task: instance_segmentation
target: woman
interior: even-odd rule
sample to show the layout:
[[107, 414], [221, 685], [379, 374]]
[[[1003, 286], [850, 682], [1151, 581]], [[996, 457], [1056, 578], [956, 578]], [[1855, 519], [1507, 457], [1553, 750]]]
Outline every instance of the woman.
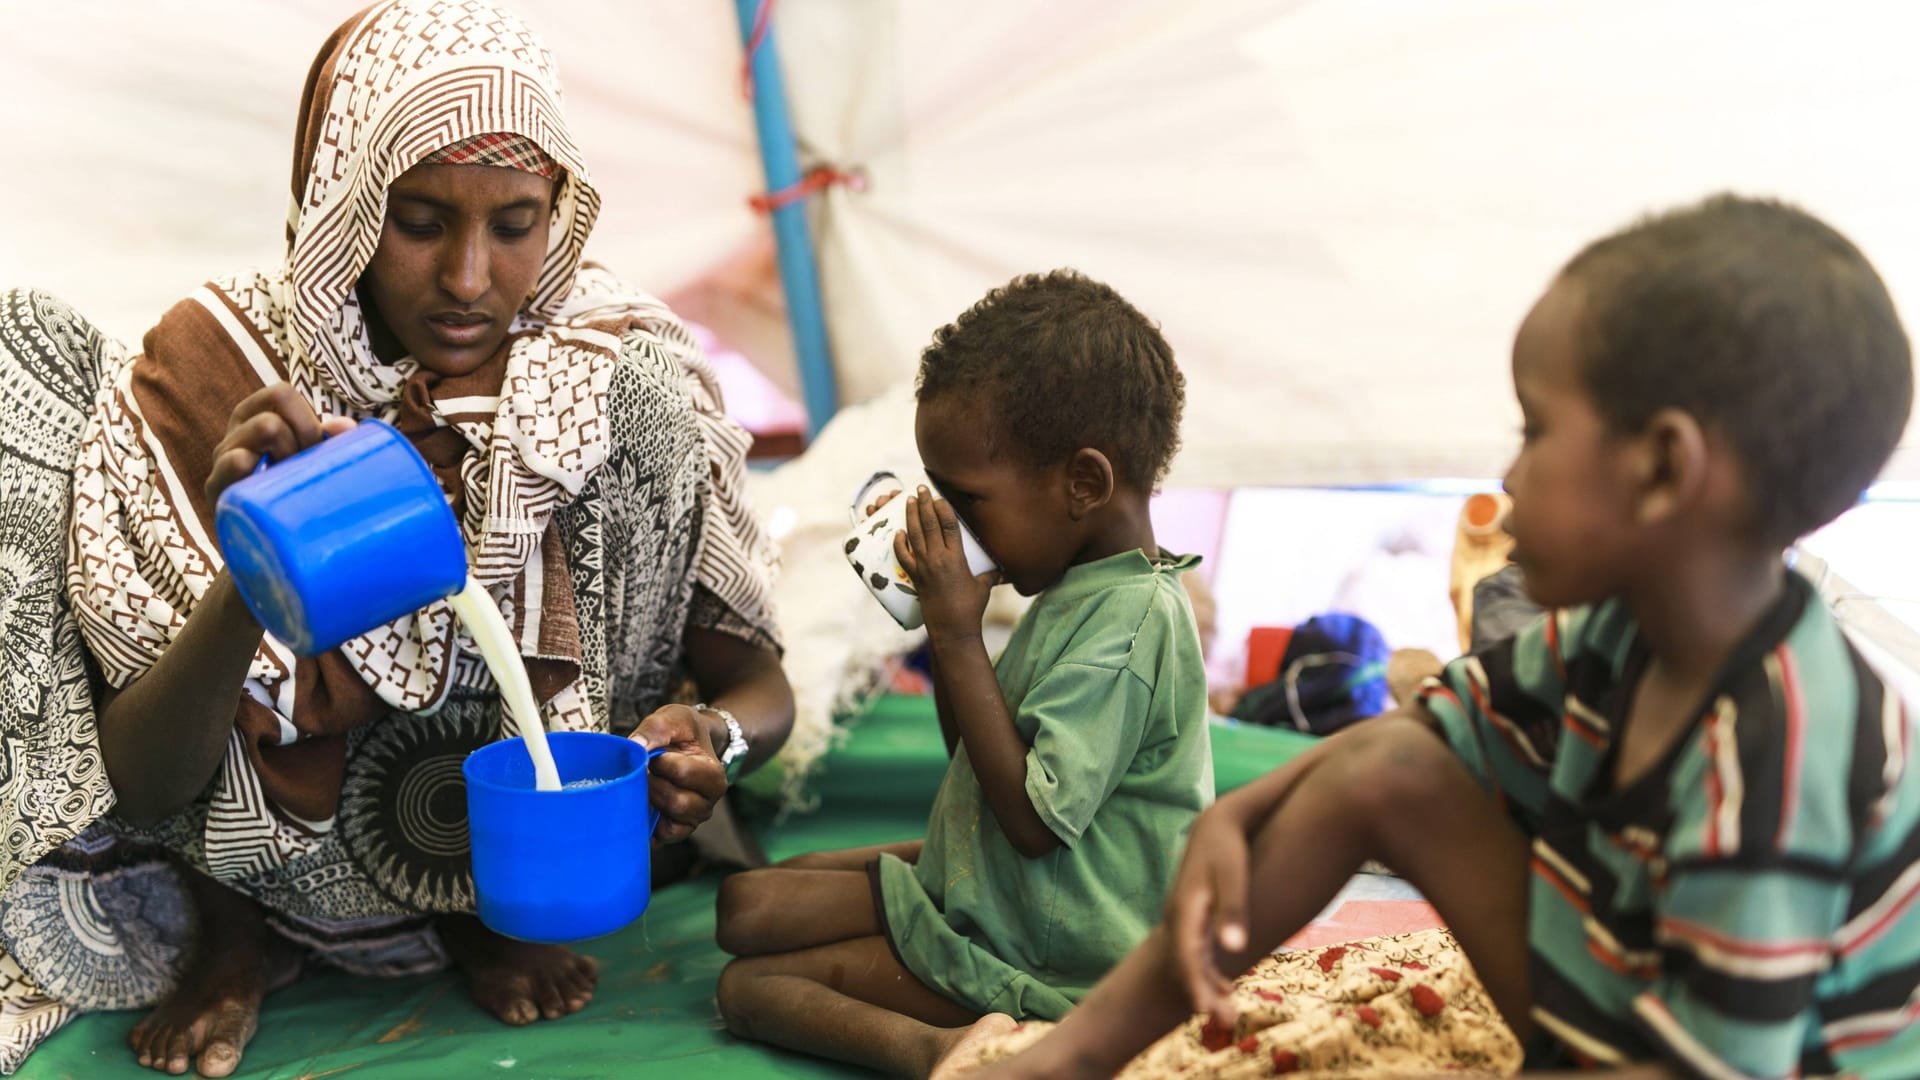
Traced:
[[[566, 126], [551, 58], [514, 15], [479, 4], [397, 0], [361, 12], [328, 38], [308, 78], [298, 127], [287, 262], [275, 271], [213, 281], [169, 312], [130, 363], [80, 329], [49, 333], [73, 321], [43, 298], [12, 295], [18, 330], [1, 329], [9, 413], [56, 415], [62, 424], [6, 425], [8, 481], [75, 470], [65, 576], [71, 617], [47, 590], [45, 530], [65, 512], [49, 482], [30, 486], [40, 503], [6, 514], [2, 559], [40, 606], [5, 606], [6, 666], [31, 650], [60, 692], [32, 704], [6, 697], [3, 795], [11, 808], [0, 932], [0, 1072], [77, 1010], [159, 1005], [131, 1037], [141, 1063], [172, 1072], [231, 1073], [254, 1029], [260, 996], [307, 956], [356, 972], [400, 975], [460, 964], [478, 1001], [510, 1024], [577, 1011], [592, 996], [593, 962], [562, 948], [505, 941], [474, 921], [458, 760], [503, 730], [492, 679], [441, 603], [310, 659], [295, 659], [248, 615], [209, 540], [214, 500], [263, 457], [282, 458], [363, 417], [387, 418], [411, 439], [442, 479], [470, 549], [471, 569], [509, 616], [550, 729], [618, 730], [670, 751], [653, 768], [662, 839], [681, 839], [706, 817], [734, 774], [770, 758], [793, 717], [769, 602], [769, 546], [739, 496], [746, 435], [722, 416], [712, 372], [671, 312], [579, 260], [600, 202]], [[690, 674], [706, 706], [669, 704], [677, 674]], [[75, 621], [91, 649], [93, 693], [86, 686]], [[68, 432], [81, 408], [92, 411], [75, 454]]]

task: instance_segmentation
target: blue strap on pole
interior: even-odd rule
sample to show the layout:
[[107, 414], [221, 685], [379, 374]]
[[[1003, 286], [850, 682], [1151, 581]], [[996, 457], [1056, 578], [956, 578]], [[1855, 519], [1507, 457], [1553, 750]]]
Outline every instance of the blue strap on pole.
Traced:
[[[818, 275], [804, 199], [770, 207], [769, 214], [777, 245], [777, 256], [811, 437], [815, 436], [837, 409], [839, 395], [824, 319]], [[761, 10], [773, 0], [735, 0], [743, 44], [747, 52], [750, 91], [760, 152], [768, 191], [781, 192], [803, 181], [769, 16]]]

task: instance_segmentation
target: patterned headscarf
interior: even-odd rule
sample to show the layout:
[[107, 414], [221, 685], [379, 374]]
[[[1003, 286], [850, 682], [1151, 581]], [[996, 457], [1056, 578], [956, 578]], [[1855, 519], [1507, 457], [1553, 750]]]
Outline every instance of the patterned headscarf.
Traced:
[[296, 141], [285, 294], [275, 299], [290, 315], [286, 344], [345, 400], [369, 411], [392, 403], [406, 372], [374, 359], [355, 288], [378, 243], [390, 185], [419, 162], [477, 136], [511, 132], [531, 141], [567, 175], [556, 200], [549, 248], [526, 313], [531, 319], [553, 319], [572, 289], [586, 239], [598, 214], [601, 199], [565, 123], [555, 65], [548, 51], [515, 15], [476, 0], [398, 0], [369, 7], [328, 38], [308, 75]]
[[475, 165], [512, 168], [551, 180], [560, 173], [559, 166], [530, 139], [514, 133], [501, 132], [473, 136], [428, 155], [421, 160], [421, 165]]
[[[357, 14], [329, 38], [308, 75], [299, 123], [286, 263], [275, 271], [215, 280], [176, 306], [145, 339], [145, 351], [102, 396], [81, 451], [70, 543], [69, 595], [107, 681], [124, 687], [156, 662], [223, 567], [202, 486], [234, 405], [261, 385], [286, 380], [323, 415], [386, 418], [414, 441], [449, 491], [468, 546], [470, 574], [490, 590], [513, 626], [551, 728], [588, 728], [593, 710], [574, 682], [581, 653], [564, 544], [550, 520], [605, 461], [607, 392], [621, 351], [638, 335], [679, 362], [689, 403], [706, 441], [716, 483], [697, 577], [734, 611], [770, 612], [768, 577], [739, 573], [741, 551], [767, 565], [772, 555], [758, 526], [734, 494], [749, 436], [723, 416], [716, 379], [690, 335], [663, 305], [580, 263], [601, 200], [566, 126], [551, 56], [514, 15], [477, 0], [389, 0]], [[458, 637], [449, 606], [439, 602], [318, 657], [298, 661], [270, 637], [255, 656], [206, 827], [209, 865], [222, 877], [239, 877], [298, 855], [307, 839], [331, 827], [344, 763], [345, 733], [388, 710], [429, 711], [481, 669]], [[548, 249], [532, 295], [494, 359], [470, 374], [443, 379], [408, 358], [385, 364], [374, 355], [356, 288], [381, 235], [388, 186], [417, 163], [455, 160], [526, 167], [557, 176]]]

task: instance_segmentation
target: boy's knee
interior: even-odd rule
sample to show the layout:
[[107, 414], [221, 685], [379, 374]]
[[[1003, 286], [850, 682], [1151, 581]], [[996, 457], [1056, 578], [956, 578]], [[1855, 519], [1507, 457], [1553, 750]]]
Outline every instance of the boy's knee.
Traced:
[[716, 987], [716, 1002], [723, 1021], [730, 1032], [737, 1036], [750, 1037], [752, 1009], [748, 1003], [747, 984], [754, 978], [753, 961], [746, 959], [734, 959], [723, 968]]
[[755, 914], [762, 905], [764, 889], [759, 871], [745, 871], [730, 875], [721, 881], [716, 901], [716, 942], [723, 951], [736, 956], [749, 955], [754, 952], [757, 935]]
[[728, 1030], [740, 1038], [760, 1038], [755, 1031], [760, 1015], [760, 1005], [766, 1002], [766, 988], [758, 988], [757, 984], [778, 970], [768, 957], [738, 957], [720, 970], [720, 982], [714, 985], [714, 1005], [720, 1006], [720, 1018]]
[[1416, 720], [1398, 717], [1385, 717], [1363, 723], [1376, 726], [1357, 735], [1343, 756], [1343, 780], [1363, 812], [1371, 811], [1404, 817], [1436, 799], [1458, 797], [1467, 774], [1442, 738]]

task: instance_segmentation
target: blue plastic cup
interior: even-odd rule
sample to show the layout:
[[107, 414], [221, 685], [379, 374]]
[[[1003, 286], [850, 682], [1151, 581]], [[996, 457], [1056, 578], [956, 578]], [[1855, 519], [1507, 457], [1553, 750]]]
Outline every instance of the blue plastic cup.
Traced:
[[648, 763], [665, 749], [649, 750], [634, 740], [607, 733], [555, 732], [546, 736], [564, 786], [561, 791], [537, 791], [531, 758], [519, 737], [492, 743], [470, 754], [462, 764], [467, 790], [472, 867], [479, 919], [504, 936], [537, 943], [567, 943], [619, 931], [639, 918], [649, 904], [651, 840], [661, 816], [648, 797]]
[[231, 485], [220, 495], [214, 515], [218, 544], [246, 605], [266, 630], [300, 656], [313, 656], [461, 590], [467, 578], [466, 549], [448, 502], [430, 468], [404, 436], [384, 422], [367, 419], [348, 432], [331, 437]]

